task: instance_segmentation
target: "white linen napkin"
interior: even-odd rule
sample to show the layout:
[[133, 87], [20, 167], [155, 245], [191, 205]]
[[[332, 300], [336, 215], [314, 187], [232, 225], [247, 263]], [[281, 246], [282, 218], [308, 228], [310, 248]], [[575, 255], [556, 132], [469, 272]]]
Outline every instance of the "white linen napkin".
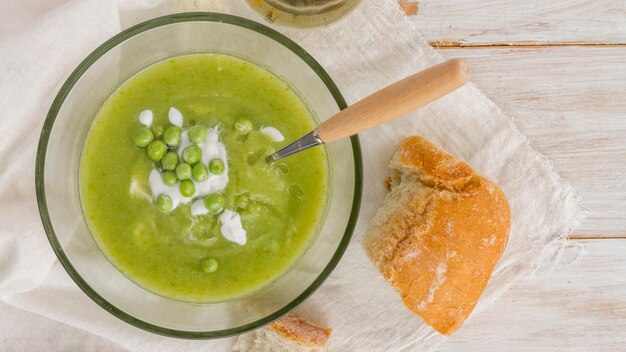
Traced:
[[[212, 11], [229, 13], [262, 21], [243, 1], [105, 0], [57, 0], [48, 2], [25, 0], [18, 3], [0, 2], [0, 107], [0, 264], [0, 345], [10, 350], [42, 350], [227, 351], [232, 347], [233, 338], [210, 341], [195, 341], [166, 338], [142, 331], [117, 319], [92, 302], [71, 280], [56, 260], [48, 243], [39, 219], [34, 189], [34, 164], [37, 141], [45, 115], [59, 87], [80, 61], [101, 43], [124, 28], [147, 19], [175, 12]], [[531, 277], [537, 265], [550, 264], [565, 244], [565, 237], [585, 214], [581, 199], [517, 129], [512, 119], [504, 114], [473, 85], [469, 85], [406, 117], [360, 135], [364, 159], [364, 192], [360, 218], [351, 243], [338, 267], [317, 292], [297, 310], [305, 317], [334, 329], [329, 349], [339, 351], [397, 351], [429, 349], [446, 340], [404, 308], [399, 297], [370, 264], [362, 249], [363, 234], [385, 195], [383, 182], [387, 175], [387, 164], [399, 142], [408, 135], [421, 134], [471, 165], [503, 188], [511, 204], [512, 226], [508, 246], [474, 314], [480, 314], [480, 307], [494, 300], [517, 280]], [[340, 88], [349, 104], [392, 82], [442, 61], [442, 57], [423, 40], [415, 26], [404, 17], [393, 0], [364, 0], [352, 14], [328, 27], [302, 31], [275, 27], [301, 45], [320, 62]]]

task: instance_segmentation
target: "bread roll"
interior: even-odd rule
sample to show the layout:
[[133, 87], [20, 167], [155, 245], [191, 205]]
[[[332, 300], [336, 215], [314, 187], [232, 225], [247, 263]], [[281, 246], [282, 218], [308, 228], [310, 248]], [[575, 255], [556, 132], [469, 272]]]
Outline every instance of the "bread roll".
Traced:
[[329, 338], [332, 330], [314, 324], [294, 314], [288, 314], [267, 326], [247, 334], [241, 335], [232, 349], [236, 352], [322, 352], [326, 351]]
[[370, 226], [364, 244], [368, 256], [384, 277], [398, 292], [407, 308], [419, 316], [429, 325], [442, 334], [450, 335], [460, 327], [473, 310], [506, 246], [510, 225], [510, 209], [504, 194], [496, 185], [474, 172], [470, 166], [448, 154], [421, 137], [415, 136], [404, 140], [390, 162], [390, 176], [387, 182], [389, 193]]

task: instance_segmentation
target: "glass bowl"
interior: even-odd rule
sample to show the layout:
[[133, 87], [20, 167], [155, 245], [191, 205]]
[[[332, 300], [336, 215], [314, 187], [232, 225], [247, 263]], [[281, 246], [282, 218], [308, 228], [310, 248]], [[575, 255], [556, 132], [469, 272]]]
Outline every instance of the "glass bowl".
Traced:
[[131, 76], [151, 64], [173, 56], [204, 52], [218, 52], [240, 57], [267, 69], [282, 79], [296, 91], [316, 118], [322, 121], [346, 107], [344, 99], [326, 72], [305, 50], [281, 34], [258, 23], [234, 16], [214, 13], [184, 13], [157, 18], [129, 28], [101, 45], [80, 64], [67, 80], [56, 97], [45, 120], [39, 143], [36, 164], [36, 186], [39, 209], [43, 224], [52, 247], [61, 263], [78, 286], [97, 304], [123, 321], [150, 332], [181, 338], [217, 338], [246, 332], [275, 320], [301, 303], [316, 290], [336, 266], [348, 245], [358, 216], [362, 187], [360, 146], [356, 137], [326, 145], [330, 171], [329, 201], [325, 219], [321, 219], [319, 233], [299, 261], [278, 279], [248, 296], [218, 303], [192, 303], [175, 300], [149, 292], [128, 279], [113, 266], [100, 250], [89, 231], [81, 207], [78, 184], [78, 168], [83, 142], [96, 112], [111, 93]]

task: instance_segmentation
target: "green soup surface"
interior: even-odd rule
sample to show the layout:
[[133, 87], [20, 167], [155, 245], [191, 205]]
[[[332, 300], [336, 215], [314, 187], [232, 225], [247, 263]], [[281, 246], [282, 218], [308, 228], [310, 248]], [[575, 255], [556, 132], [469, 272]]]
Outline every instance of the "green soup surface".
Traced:
[[[196, 54], [172, 58], [152, 65], [132, 77], [108, 98], [97, 114], [84, 144], [80, 165], [80, 190], [84, 214], [94, 238], [110, 261], [127, 277], [146, 289], [161, 295], [185, 301], [204, 302], [227, 300], [250, 293], [279, 277], [300, 257], [314, 236], [325, 210], [328, 179], [326, 156], [324, 148], [314, 148], [271, 164], [265, 162], [264, 157], [313, 129], [314, 121], [304, 104], [286, 84], [269, 72], [244, 60], [221, 54]], [[147, 157], [146, 150], [135, 145], [132, 134], [142, 126], [138, 117], [145, 109], [153, 113], [152, 131], [169, 128], [168, 112], [173, 107], [182, 113], [184, 130], [198, 123], [219, 130], [219, 141], [226, 147], [228, 183], [222, 193], [225, 209], [238, 213], [246, 236], [246, 243], [241, 245], [222, 236], [220, 214], [214, 212], [192, 216], [192, 202], [179, 205], [169, 213], [160, 212], [155, 205], [157, 194], [153, 194], [149, 180], [150, 172], [164, 168]], [[285, 138], [279, 142], [261, 129], [275, 127]], [[249, 133], [235, 123], [243, 118], [251, 122]]]

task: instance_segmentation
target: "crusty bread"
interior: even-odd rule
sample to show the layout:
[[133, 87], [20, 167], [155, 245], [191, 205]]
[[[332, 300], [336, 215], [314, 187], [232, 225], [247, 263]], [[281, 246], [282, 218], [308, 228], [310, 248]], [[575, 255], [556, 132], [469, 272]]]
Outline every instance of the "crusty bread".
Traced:
[[329, 338], [332, 330], [314, 324], [294, 314], [288, 314], [267, 326], [250, 333], [239, 336], [238, 340], [233, 348], [235, 352], [320, 352], [326, 351]]
[[372, 221], [364, 243], [367, 254], [383, 275], [400, 294], [406, 307], [419, 316], [429, 325], [442, 334], [449, 335], [458, 329], [473, 310], [489, 279], [507, 243], [510, 224], [510, 209], [504, 194], [496, 185], [475, 173], [470, 166], [446, 153], [421, 137], [415, 136], [404, 140], [390, 162], [390, 175], [387, 184], [389, 190], [383, 206]]

